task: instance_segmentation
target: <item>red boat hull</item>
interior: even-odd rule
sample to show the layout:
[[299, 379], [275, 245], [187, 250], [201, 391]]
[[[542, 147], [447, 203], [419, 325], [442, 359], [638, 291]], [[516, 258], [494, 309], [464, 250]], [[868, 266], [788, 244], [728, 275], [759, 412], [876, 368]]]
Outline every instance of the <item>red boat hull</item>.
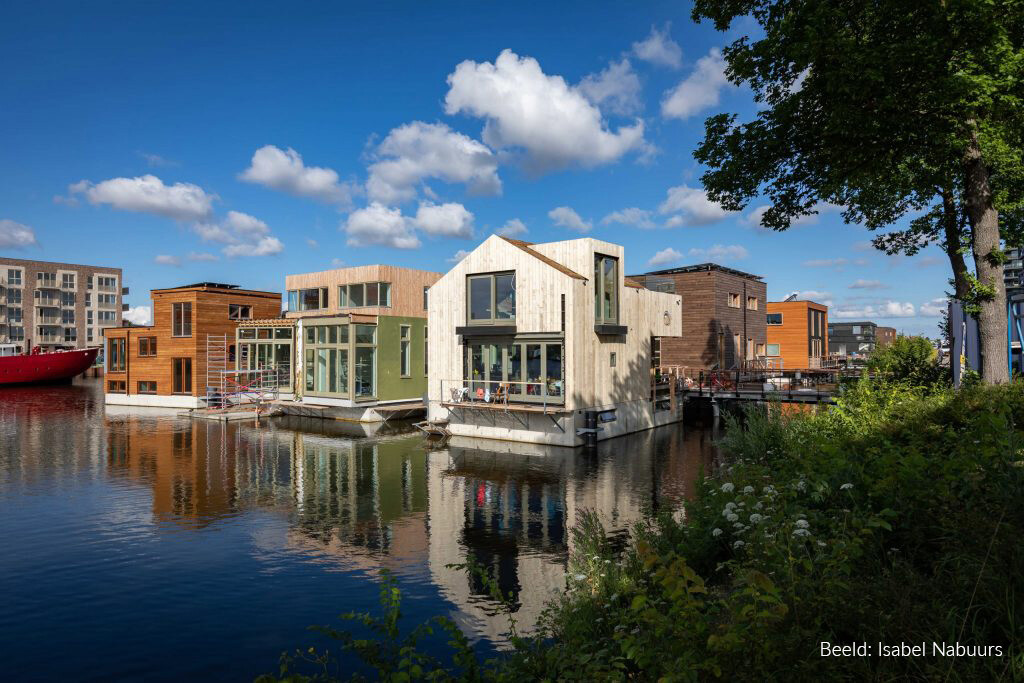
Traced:
[[100, 348], [82, 349], [83, 350], [60, 351], [30, 355], [8, 356], [0, 357], [0, 386], [6, 385], [66, 382], [92, 367]]

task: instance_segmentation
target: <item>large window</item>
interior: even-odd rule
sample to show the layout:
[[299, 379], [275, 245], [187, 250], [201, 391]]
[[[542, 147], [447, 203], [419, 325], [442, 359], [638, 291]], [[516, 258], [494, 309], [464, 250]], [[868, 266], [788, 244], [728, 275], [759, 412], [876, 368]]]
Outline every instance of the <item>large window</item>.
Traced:
[[[172, 336], [177, 337], [192, 337], [192, 303], [172, 303]], [[101, 314], [101, 322], [103, 317]]]
[[157, 394], [157, 385], [156, 381], [145, 380], [147, 381], [137, 381], [137, 393], [142, 394]]
[[308, 394], [361, 398], [371, 398], [376, 396], [376, 325], [349, 324], [345, 318], [336, 321], [326, 321], [319, 325], [305, 327], [304, 360], [305, 389]]
[[783, 325], [783, 313], [768, 313], [766, 317], [767, 317], [767, 325]]
[[594, 272], [595, 292], [595, 324], [617, 324], [619, 319], [618, 312], [618, 263], [616, 258], [595, 254]]
[[115, 338], [109, 340], [107, 358], [107, 372], [124, 372], [126, 365], [125, 353], [126, 345], [126, 338]]
[[288, 295], [288, 311], [299, 311], [320, 310], [328, 307], [328, 288], [327, 287], [316, 288], [293, 290], [289, 290]]
[[407, 325], [400, 325], [400, 368], [402, 377], [411, 377], [411, 327]]
[[229, 314], [228, 316], [230, 320], [248, 320], [252, 319], [252, 305], [229, 304]]
[[424, 369], [423, 367], [424, 376], [428, 375], [429, 364], [428, 360], [429, 356], [428, 329], [425, 325], [424, 330]]
[[483, 275], [472, 275], [467, 277], [467, 291], [469, 318], [469, 324], [512, 324], [516, 318], [516, 278], [514, 272]]
[[775, 357], [780, 356], [780, 344], [766, 344], [766, 355], [770, 357]]
[[22, 269], [16, 269], [12, 268], [7, 271], [8, 284], [14, 286], [18, 286], [22, 285]]
[[157, 355], [157, 337], [142, 337], [138, 339], [138, 356], [143, 357], [151, 357]]
[[75, 274], [71, 273], [63, 273], [61, 286], [64, 288], [75, 289]]
[[279, 326], [277, 327], [239, 327], [236, 334], [236, 351], [235, 356], [236, 368], [240, 370], [274, 370], [278, 388], [283, 391], [290, 392], [292, 388], [292, 368], [294, 327], [288, 326]]
[[370, 307], [391, 307], [391, 284], [384, 282], [375, 282], [344, 285], [339, 286], [339, 308]]
[[173, 393], [189, 395], [193, 394], [192, 383], [192, 358], [174, 358], [172, 363], [173, 381]]
[[473, 397], [484, 397], [489, 393], [493, 395], [503, 388], [513, 401], [564, 403], [564, 379], [563, 346], [561, 340], [546, 341], [542, 340], [519, 339], [500, 343], [471, 341], [467, 343], [465, 364], [467, 385]]
[[355, 325], [355, 340], [354, 397], [375, 397], [376, 389], [376, 325]]

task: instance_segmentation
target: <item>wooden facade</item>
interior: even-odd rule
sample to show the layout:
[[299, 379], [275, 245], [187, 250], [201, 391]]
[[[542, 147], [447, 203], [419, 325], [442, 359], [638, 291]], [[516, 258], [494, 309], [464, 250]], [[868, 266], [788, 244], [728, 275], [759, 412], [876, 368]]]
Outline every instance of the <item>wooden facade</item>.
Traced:
[[[575, 446], [582, 442], [576, 431], [582, 424], [585, 411], [606, 411], [616, 419], [603, 424], [597, 438], [603, 439], [678, 420], [682, 411], [658, 411], [651, 400], [652, 337], [680, 335], [680, 296], [648, 290], [625, 279], [622, 270], [624, 247], [589, 238], [535, 245], [492, 235], [432, 287], [429, 308], [429, 418], [448, 421], [448, 430], [457, 435]], [[495, 320], [473, 320], [470, 282], [489, 276], [511, 278], [511, 292], [492, 298]], [[471, 393], [473, 400], [494, 390], [509, 392], [507, 404], [499, 406], [476, 400], [473, 407], [448, 405], [459, 388]], [[606, 278], [595, 271], [598, 262], [608, 267]]]
[[[384, 265], [367, 265], [286, 276], [286, 289], [291, 300], [291, 293], [312, 289], [326, 289], [326, 301], [319, 308], [305, 310], [288, 306], [287, 317], [300, 317], [347, 313], [358, 313], [364, 315], [383, 315], [427, 317], [424, 290], [429, 288], [443, 276], [439, 273]], [[391, 290], [391, 306], [352, 305], [339, 305], [339, 286], [361, 283], [389, 283]]]
[[[235, 310], [235, 316], [243, 315], [253, 318], [269, 318], [280, 316], [281, 297], [279, 293], [238, 289], [231, 285], [200, 283], [199, 284], [152, 291], [153, 324], [149, 326], [110, 328], [103, 330], [106, 341], [105, 367], [106, 402], [116, 404], [179, 407], [198, 407], [206, 393], [207, 351], [207, 335], [226, 335], [229, 344], [233, 343], [240, 320], [232, 318], [232, 306], [248, 307], [243, 314]], [[183, 311], [188, 307], [188, 328], [184, 327], [185, 319], [181, 318], [177, 330], [172, 319], [175, 311]]]
[[767, 307], [768, 320], [766, 357], [777, 365], [780, 361], [782, 369], [810, 369], [822, 367], [822, 360], [828, 356], [828, 306], [809, 301], [785, 301], [783, 302], [768, 302]]
[[682, 366], [701, 369], [730, 369], [742, 367], [749, 361], [763, 357], [766, 349], [767, 337], [765, 317], [767, 300], [765, 282], [758, 276], [710, 263], [650, 272], [630, 277], [650, 289], [678, 294], [682, 299], [682, 337], [666, 337], [658, 340], [658, 356], [660, 366]]

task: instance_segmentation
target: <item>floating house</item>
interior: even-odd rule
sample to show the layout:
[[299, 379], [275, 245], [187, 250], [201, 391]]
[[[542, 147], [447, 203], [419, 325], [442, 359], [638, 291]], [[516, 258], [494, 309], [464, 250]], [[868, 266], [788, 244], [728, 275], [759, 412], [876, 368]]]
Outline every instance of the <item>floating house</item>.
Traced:
[[428, 419], [454, 435], [575, 446], [591, 439], [604, 439], [680, 420], [681, 400], [659, 398], [653, 388], [652, 337], [678, 337], [681, 333], [681, 298], [675, 294], [653, 291], [623, 276], [624, 247], [589, 238], [536, 245], [492, 235], [430, 288], [429, 323], [433, 341], [428, 350]]
[[287, 300], [286, 321], [266, 326], [275, 332], [260, 331], [262, 323], [238, 328], [238, 342], [252, 343], [250, 326], [269, 340], [284, 325], [294, 325], [292, 352], [295, 358], [294, 397], [306, 405], [327, 407], [331, 416], [372, 421], [383, 419], [380, 407], [422, 403], [427, 387], [427, 301], [431, 286], [441, 278], [440, 273], [381, 265], [371, 265], [286, 276]]
[[765, 357], [767, 338], [765, 315], [766, 283], [759, 276], [712, 263], [700, 264], [650, 272], [629, 277], [651, 290], [679, 294], [682, 299], [682, 337], [657, 337], [654, 352], [660, 366], [680, 366], [699, 369], [735, 369], [749, 367]]
[[829, 366], [827, 306], [812, 301], [788, 299], [782, 302], [767, 302], [767, 334], [766, 359], [771, 366], [780, 369], [818, 369]]
[[884, 330], [893, 330], [893, 328], [881, 328], [876, 323], [869, 321], [833, 322], [828, 325], [828, 346], [829, 354], [852, 360], [864, 360], [878, 347], [883, 345], [883, 339], [887, 336]]
[[107, 328], [103, 330], [106, 346], [105, 362], [106, 402], [110, 404], [194, 408], [204, 406], [209, 386], [216, 386], [220, 378], [213, 375], [229, 370], [237, 350], [233, 345], [238, 325], [250, 320], [280, 315], [281, 293], [239, 289], [236, 285], [205, 282], [166, 289], [151, 290], [153, 322], [150, 326]]

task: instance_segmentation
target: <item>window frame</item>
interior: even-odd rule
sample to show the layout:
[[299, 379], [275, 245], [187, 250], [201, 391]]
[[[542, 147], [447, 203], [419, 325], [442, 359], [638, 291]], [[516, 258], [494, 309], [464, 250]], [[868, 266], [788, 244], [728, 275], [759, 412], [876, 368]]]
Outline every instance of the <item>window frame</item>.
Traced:
[[157, 354], [157, 337], [153, 336], [146, 337], [138, 337], [137, 354], [138, 357], [155, 357]]
[[127, 384], [125, 379], [121, 379], [119, 380], [107, 380], [107, 393], [118, 394], [127, 394]]
[[401, 324], [399, 327], [399, 344], [400, 378], [411, 378], [411, 333], [412, 325]]
[[739, 293], [727, 292], [727, 307], [732, 308], [739, 309], [742, 307], [741, 296]]
[[192, 338], [192, 302], [172, 302], [172, 337], [181, 338]]
[[[619, 258], [604, 254], [594, 253], [594, 284], [595, 288], [594, 303], [595, 325], [618, 325], [620, 319]], [[614, 264], [612, 276], [614, 281], [611, 290], [613, 300], [612, 305], [613, 312], [611, 316], [605, 314], [604, 295], [606, 291], [605, 262], [610, 262]]]
[[[466, 275], [466, 325], [516, 325], [518, 303], [517, 274], [516, 270], [487, 273], [475, 273]], [[472, 306], [472, 283], [475, 279], [490, 282], [489, 304], [490, 318], [474, 318]], [[511, 277], [511, 286], [513, 309], [510, 317], [497, 317], [497, 277]]]
[[[781, 357], [781, 344], [777, 343], [766, 343], [765, 347], [765, 356], [767, 357], [774, 358]], [[776, 348], [776, 353], [771, 353], [772, 346]]]
[[108, 340], [108, 344], [106, 356], [106, 372], [111, 373], [121, 373], [126, 372], [126, 357], [127, 337], [115, 337]]
[[[154, 380], [139, 380], [137, 383], [137, 394], [144, 395], [154, 395], [158, 393], [157, 388], [157, 382]], [[142, 385], [152, 385], [151, 388], [144, 389]]]
[[227, 305], [229, 306], [228, 317], [229, 320], [252, 320], [252, 304], [243, 304], [231, 303]]
[[[766, 325], [771, 326], [779, 326], [783, 325], [783, 312], [770, 312], [766, 314]], [[773, 322], [771, 318], [773, 316], [778, 316], [778, 322]]]
[[746, 305], [747, 310], [752, 310], [756, 311], [759, 307], [759, 301], [758, 297], [748, 295]]
[[191, 357], [177, 357], [172, 359], [172, 393], [175, 395], [194, 395], [194, 378]]

